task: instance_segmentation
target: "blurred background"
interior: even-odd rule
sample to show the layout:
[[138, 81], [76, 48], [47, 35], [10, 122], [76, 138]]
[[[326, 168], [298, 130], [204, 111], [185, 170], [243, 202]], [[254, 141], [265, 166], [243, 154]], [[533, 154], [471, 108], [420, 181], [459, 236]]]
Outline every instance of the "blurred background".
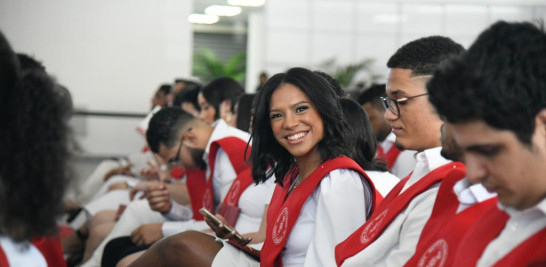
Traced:
[[360, 90], [374, 82], [384, 82], [387, 59], [403, 44], [417, 38], [432, 35], [445, 35], [468, 47], [482, 30], [497, 20], [516, 21], [537, 21], [546, 19], [546, 0], [262, 0], [20, 0], [0, 0], [0, 28], [17, 51], [32, 55], [43, 62], [49, 72], [71, 91], [76, 111], [72, 121], [76, 137], [81, 147], [81, 157], [100, 158], [126, 155], [145, 145], [145, 140], [135, 129], [150, 109], [150, 98], [161, 83], [172, 83], [178, 78], [205, 83], [215, 77], [230, 76], [241, 82], [248, 92], [254, 92], [258, 86], [260, 73], [266, 72], [269, 76], [295, 66], [301, 66], [326, 72], [338, 78], [347, 91]]

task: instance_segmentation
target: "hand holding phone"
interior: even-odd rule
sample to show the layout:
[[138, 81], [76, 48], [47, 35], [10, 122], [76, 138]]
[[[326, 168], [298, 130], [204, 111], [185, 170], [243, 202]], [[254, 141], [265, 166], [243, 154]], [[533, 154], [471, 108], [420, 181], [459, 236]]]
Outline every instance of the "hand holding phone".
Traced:
[[241, 235], [232, 227], [213, 214], [206, 208], [202, 208], [198, 211], [203, 215], [204, 215], [207, 222], [213, 231], [214, 230], [217, 236], [224, 239], [229, 239], [234, 241], [244, 246], [249, 243], [253, 239], [249, 238], [245, 238]]

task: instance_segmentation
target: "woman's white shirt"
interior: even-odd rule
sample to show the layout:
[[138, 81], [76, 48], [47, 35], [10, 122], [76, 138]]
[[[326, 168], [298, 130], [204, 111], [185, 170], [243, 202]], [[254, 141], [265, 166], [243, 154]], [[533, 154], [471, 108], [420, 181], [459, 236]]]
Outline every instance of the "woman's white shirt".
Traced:
[[345, 169], [339, 169], [331, 172], [323, 178], [319, 185], [305, 202], [298, 218], [290, 233], [286, 246], [282, 253], [284, 267], [299, 266], [335, 266], [335, 255], [334, 250], [336, 245], [345, 239], [366, 221], [365, 212], [366, 208], [363, 183], [363, 177], [356, 171]]

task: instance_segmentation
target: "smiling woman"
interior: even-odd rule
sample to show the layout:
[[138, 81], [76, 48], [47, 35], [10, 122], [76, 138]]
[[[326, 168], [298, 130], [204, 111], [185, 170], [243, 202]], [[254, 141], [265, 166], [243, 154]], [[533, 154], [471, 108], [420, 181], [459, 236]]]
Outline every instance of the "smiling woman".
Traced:
[[[255, 182], [265, 182], [275, 173], [277, 185], [268, 210], [265, 238], [260, 260], [262, 266], [280, 266], [284, 264], [292, 266], [335, 266], [334, 247], [359, 225], [366, 220], [366, 209], [377, 204], [375, 197], [380, 196], [370, 179], [358, 164], [347, 156], [352, 156], [353, 140], [349, 134], [348, 127], [337, 96], [326, 80], [311, 71], [301, 68], [293, 68], [284, 73], [277, 74], [270, 79], [259, 93], [252, 129], [252, 149], [250, 158], [253, 169], [252, 174]], [[225, 266], [230, 262], [235, 266], [258, 266], [260, 263], [229, 247], [224, 247], [215, 258], [213, 266]], [[355, 208], [356, 213], [341, 212], [347, 207]]]

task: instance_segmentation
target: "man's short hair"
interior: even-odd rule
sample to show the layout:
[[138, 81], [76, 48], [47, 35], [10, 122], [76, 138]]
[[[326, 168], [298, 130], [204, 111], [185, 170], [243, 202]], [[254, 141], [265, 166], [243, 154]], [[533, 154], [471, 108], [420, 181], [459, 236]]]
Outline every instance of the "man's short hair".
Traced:
[[449, 38], [440, 36], [431, 36], [429, 37], [421, 38], [408, 43], [397, 50], [393, 56], [388, 60], [387, 67], [390, 68], [399, 68], [412, 70], [412, 76], [427, 75], [431, 75], [439, 66], [443, 62], [447, 59], [464, 51], [463, 47]]
[[367, 103], [371, 103], [373, 107], [380, 110], [380, 109], [384, 109], [381, 101], [380, 97], [385, 97], [386, 95], [386, 85], [384, 84], [375, 84], [370, 87], [361, 93], [359, 97], [358, 98], [358, 102], [361, 106]]
[[494, 24], [482, 33], [462, 57], [451, 60], [448, 64], [437, 71], [427, 85], [430, 95], [430, 100], [442, 116], [452, 123], [461, 123], [473, 121], [483, 121], [493, 128], [512, 131], [522, 143], [530, 144], [535, 127], [535, 117], [542, 109], [546, 108], [546, 35], [543, 30], [530, 23], [509, 23], [500, 21]]
[[164, 144], [166, 147], [171, 148], [178, 141], [177, 138], [179, 131], [187, 124], [195, 119], [194, 117], [178, 107], [168, 107], [162, 109], [156, 113], [154, 115], [151, 119], [146, 134], [146, 140], [152, 152], [158, 153], [159, 151], [160, 144]]

